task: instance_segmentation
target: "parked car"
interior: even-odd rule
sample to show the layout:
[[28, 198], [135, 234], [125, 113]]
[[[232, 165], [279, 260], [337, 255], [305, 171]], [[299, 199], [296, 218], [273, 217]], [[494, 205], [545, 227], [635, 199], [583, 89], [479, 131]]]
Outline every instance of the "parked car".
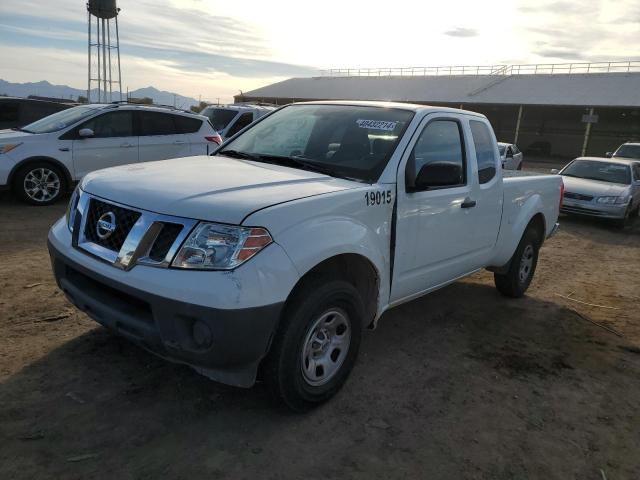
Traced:
[[552, 170], [562, 176], [565, 187], [563, 204], [560, 212], [564, 213], [612, 219], [621, 227], [628, 225], [640, 210], [640, 161], [633, 161], [617, 158], [581, 157], [572, 161], [560, 171]]
[[251, 104], [230, 104], [232, 105], [214, 106], [208, 106], [200, 113], [210, 119], [214, 129], [222, 136], [223, 141], [231, 137], [259, 118], [275, 110], [277, 107]]
[[384, 312], [486, 267], [493, 271], [497, 290], [509, 297], [522, 297], [533, 279], [541, 244], [556, 231], [562, 184], [560, 176], [502, 171], [494, 133], [486, 116], [456, 109], [380, 102], [312, 102], [286, 106], [259, 120], [208, 157], [112, 168], [86, 175], [72, 197], [67, 215], [52, 226], [48, 239], [55, 279], [70, 301], [96, 321], [166, 359], [189, 365], [211, 379], [245, 388], [254, 384], [258, 370], [275, 396], [296, 411], [304, 411], [332, 397], [345, 381], [356, 359], [363, 329], [374, 326]]
[[518, 149], [517, 145], [508, 143], [499, 142], [498, 145], [499, 151], [501, 158], [502, 168], [509, 170], [521, 170], [523, 166], [523, 153]]
[[98, 169], [119, 165], [156, 160], [207, 154], [212, 145], [217, 147], [222, 141], [206, 117], [172, 109], [130, 104], [92, 104], [71, 108], [54, 114], [21, 128], [0, 131], [0, 188], [12, 188], [21, 200], [36, 205], [48, 205], [59, 199], [63, 192], [88, 173]]
[[607, 158], [625, 158], [629, 159], [640, 160], [640, 143], [626, 142], [628, 143], [623, 144], [614, 152], [607, 152], [606, 155]]
[[78, 104], [68, 103], [63, 103], [33, 99], [9, 97], [0, 97], [0, 129], [7, 129], [19, 127], [29, 124], [54, 113], [73, 107]]

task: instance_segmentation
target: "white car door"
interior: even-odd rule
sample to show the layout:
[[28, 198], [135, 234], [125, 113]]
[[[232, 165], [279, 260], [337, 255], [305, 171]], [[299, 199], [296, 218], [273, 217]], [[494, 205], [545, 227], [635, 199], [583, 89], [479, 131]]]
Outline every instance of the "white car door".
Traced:
[[[133, 110], [118, 110], [108, 112], [94, 117], [74, 128], [72, 135], [73, 140], [72, 147], [72, 157], [77, 180], [81, 178], [88, 173], [96, 170], [114, 166], [138, 162], [138, 137], [134, 136], [133, 119]], [[80, 137], [78, 132], [82, 129], [89, 129], [93, 132], [93, 136], [87, 137]]]
[[398, 171], [396, 243], [391, 296], [392, 303], [426, 291], [476, 268], [476, 262], [474, 258], [475, 243], [471, 240], [468, 221], [473, 209], [473, 172], [467, 160], [469, 156], [465, 147], [465, 130], [463, 117], [456, 115], [431, 114], [424, 119], [405, 154]]
[[189, 141], [186, 135], [178, 132], [174, 119], [175, 115], [168, 113], [144, 110], [137, 111], [138, 119], [139, 143], [139, 161], [143, 162], [190, 156], [191, 152]]

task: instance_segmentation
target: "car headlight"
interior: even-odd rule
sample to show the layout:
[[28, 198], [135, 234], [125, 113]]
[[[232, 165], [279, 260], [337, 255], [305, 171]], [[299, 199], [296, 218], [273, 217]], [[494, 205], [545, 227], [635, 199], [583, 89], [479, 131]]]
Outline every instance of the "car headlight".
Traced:
[[248, 260], [273, 241], [268, 231], [263, 228], [233, 226], [202, 222], [197, 226], [185, 241], [172, 263], [173, 267], [192, 269], [225, 270], [232, 269]]
[[601, 196], [603, 197], [598, 197], [597, 202], [597, 203], [606, 204], [623, 204], [627, 202], [628, 198], [627, 196]]
[[79, 184], [75, 189], [68, 204], [65, 216], [68, 229], [73, 233], [73, 227], [77, 208], [77, 204], [79, 199], [80, 194], [79, 193], [80, 189]]
[[21, 145], [21, 143], [12, 143], [10, 144], [0, 144], [0, 154], [8, 153], [9, 152]]

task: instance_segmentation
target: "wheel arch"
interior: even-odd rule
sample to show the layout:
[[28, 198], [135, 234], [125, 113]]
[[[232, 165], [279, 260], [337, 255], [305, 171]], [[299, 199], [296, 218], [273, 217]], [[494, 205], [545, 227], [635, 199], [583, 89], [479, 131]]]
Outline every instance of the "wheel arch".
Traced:
[[7, 185], [13, 187], [15, 176], [21, 169], [30, 164], [40, 162], [44, 162], [52, 164], [61, 170], [64, 176], [66, 191], [71, 190], [74, 183], [69, 169], [60, 161], [54, 158], [46, 156], [32, 156], [21, 161], [13, 167], [9, 174], [7, 181]]
[[366, 256], [356, 253], [341, 253], [325, 259], [314, 266], [300, 277], [286, 299], [283, 311], [285, 311], [298, 294], [309, 281], [322, 277], [343, 279], [352, 284], [360, 294], [365, 308], [365, 318], [362, 326], [369, 326], [373, 324], [377, 313], [380, 290], [380, 274], [374, 264]]

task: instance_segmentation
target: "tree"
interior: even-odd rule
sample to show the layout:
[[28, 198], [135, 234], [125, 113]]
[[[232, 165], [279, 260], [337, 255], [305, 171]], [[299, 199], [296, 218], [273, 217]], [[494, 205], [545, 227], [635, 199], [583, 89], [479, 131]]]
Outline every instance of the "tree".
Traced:
[[199, 113], [207, 107], [209, 105], [205, 102], [201, 101], [200, 100], [199, 105], [192, 105], [190, 108], [191, 111], [195, 113]]
[[88, 100], [86, 96], [79, 95], [77, 101], [79, 103], [88, 103]]

